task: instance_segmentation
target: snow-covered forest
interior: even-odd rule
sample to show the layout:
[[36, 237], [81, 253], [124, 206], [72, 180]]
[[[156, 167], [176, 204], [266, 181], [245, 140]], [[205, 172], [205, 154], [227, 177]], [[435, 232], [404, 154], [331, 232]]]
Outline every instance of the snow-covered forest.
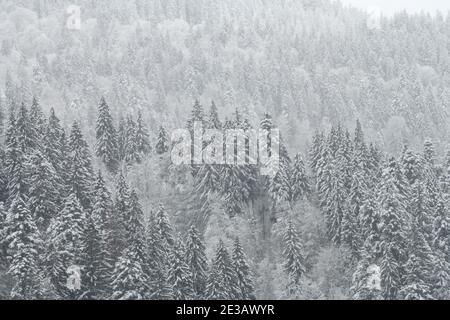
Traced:
[[[368, 13], [327, 0], [0, 0], [0, 299], [387, 299], [450, 299], [450, 14], [399, 14], [370, 24]], [[192, 132], [195, 121], [210, 129], [281, 129], [279, 170], [275, 176], [263, 176], [258, 165], [174, 165], [171, 160], [172, 131], [184, 127]], [[70, 27], [74, 6], [81, 8], [79, 28]]]

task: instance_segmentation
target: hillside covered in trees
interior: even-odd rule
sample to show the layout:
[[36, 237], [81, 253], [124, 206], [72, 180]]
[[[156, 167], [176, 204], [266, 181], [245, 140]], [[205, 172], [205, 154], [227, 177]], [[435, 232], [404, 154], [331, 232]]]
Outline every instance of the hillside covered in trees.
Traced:
[[[0, 93], [0, 299], [450, 299], [450, 149], [447, 153], [450, 98], [450, 16], [401, 14], [381, 20], [380, 28], [368, 28], [366, 13], [333, 2], [308, 0], [247, 1], [243, 0], [62, 1], [54, 0], [17, 1], [1, 0], [0, 5]], [[171, 161], [171, 131], [183, 127], [192, 132], [195, 121], [210, 129], [281, 129], [280, 164], [276, 176], [262, 176], [259, 165], [174, 165]], [[68, 29], [66, 8], [74, 3], [81, 7], [81, 29]]]

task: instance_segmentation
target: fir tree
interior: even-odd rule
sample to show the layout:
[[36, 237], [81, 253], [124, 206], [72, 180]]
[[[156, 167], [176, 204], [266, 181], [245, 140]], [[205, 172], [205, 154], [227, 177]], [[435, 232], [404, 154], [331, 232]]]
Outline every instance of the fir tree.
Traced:
[[253, 282], [250, 269], [247, 262], [246, 258], [239, 240], [237, 237], [234, 243], [232, 258], [236, 276], [238, 288], [237, 293], [236, 299], [241, 300], [253, 300], [257, 298], [255, 298]]
[[208, 268], [207, 264], [207, 260], [205, 252], [205, 247], [196, 228], [192, 226], [189, 231], [187, 239], [186, 252], [186, 261], [190, 271], [193, 283], [193, 287], [195, 296], [198, 299], [204, 298], [204, 294], [206, 289], [207, 277], [207, 272]]
[[100, 101], [97, 121], [96, 128], [96, 154], [103, 162], [106, 166], [110, 172], [116, 172], [118, 165], [118, 161], [117, 134], [116, 130], [114, 126], [112, 117], [110, 113], [109, 107], [104, 98], [102, 97]]

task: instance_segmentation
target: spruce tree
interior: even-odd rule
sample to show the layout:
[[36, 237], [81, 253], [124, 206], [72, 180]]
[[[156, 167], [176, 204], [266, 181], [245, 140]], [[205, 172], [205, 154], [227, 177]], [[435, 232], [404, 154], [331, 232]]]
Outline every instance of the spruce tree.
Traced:
[[120, 172], [118, 178], [116, 189], [116, 192], [114, 204], [114, 215], [111, 220], [113, 221], [112, 228], [112, 239], [111, 250], [112, 256], [117, 257], [122, 253], [126, 246], [126, 241], [127, 233], [125, 223], [127, 214], [130, 210], [130, 191], [128, 185], [122, 172]]
[[148, 289], [148, 277], [144, 270], [140, 260], [137, 256], [139, 254], [131, 247], [127, 247], [119, 258], [114, 270], [113, 275], [112, 289], [113, 293], [111, 297], [112, 299], [121, 300], [142, 300], [147, 298], [149, 294]]
[[306, 271], [305, 265], [305, 261], [302, 250], [302, 246], [296, 229], [291, 221], [290, 221], [283, 235], [283, 239], [284, 249], [283, 248], [284, 264], [283, 262], [284, 269], [289, 278], [289, 286], [288, 290], [290, 294], [296, 291], [302, 277]]
[[126, 137], [125, 156], [124, 160], [128, 165], [132, 165], [141, 161], [140, 154], [139, 155], [138, 148], [136, 138], [136, 133], [137, 127], [136, 123], [131, 116], [128, 116], [126, 122]]
[[405, 269], [406, 273], [404, 284], [399, 293], [400, 297], [405, 300], [425, 300], [432, 299], [432, 288], [431, 277], [433, 270], [433, 253], [426, 240], [417, 218], [413, 218], [412, 225], [410, 232], [408, 254], [408, 258]]
[[114, 265], [114, 261], [112, 243], [113, 239], [114, 217], [114, 209], [110, 193], [106, 186], [101, 172], [99, 172], [95, 184], [95, 197], [92, 215], [92, 225], [90, 230], [88, 230], [93, 236], [98, 237], [98, 251], [97, 256], [98, 266], [98, 272], [96, 280], [96, 288], [102, 297], [107, 297], [110, 290], [111, 278]]
[[41, 107], [37, 98], [33, 97], [32, 103], [31, 105], [29, 114], [30, 122], [32, 129], [37, 135], [36, 140], [37, 138], [37, 142], [41, 142], [45, 133], [46, 129], [46, 121], [44, 113], [42, 111]]
[[188, 300], [193, 298], [194, 296], [193, 280], [191, 271], [187, 263], [186, 258], [186, 250], [182, 244], [181, 240], [179, 238], [171, 251], [170, 257], [170, 261], [168, 275], [168, 281], [171, 287], [172, 295], [173, 300]]
[[187, 129], [191, 132], [191, 136], [193, 134], [194, 126], [195, 121], [196, 122], [200, 122], [205, 128], [205, 115], [203, 107], [198, 100], [196, 100], [192, 109], [191, 114], [187, 122]]
[[40, 235], [32, 215], [21, 195], [18, 195], [13, 202], [8, 213], [6, 223], [6, 240], [8, 244], [8, 253], [10, 260], [8, 273], [13, 277], [14, 283], [11, 293], [11, 299], [28, 300], [38, 299], [42, 298], [42, 273], [39, 267], [39, 254], [41, 243]]
[[44, 134], [43, 143], [43, 154], [52, 165], [60, 177], [63, 177], [63, 173], [68, 169], [65, 168], [66, 156], [65, 152], [67, 151], [63, 148], [62, 142], [62, 138], [64, 135], [64, 130], [61, 125], [59, 119], [56, 115], [53, 107], [50, 111], [50, 115], [48, 119], [46, 129]]
[[239, 238], [236, 238], [233, 249], [232, 258], [236, 276], [238, 289], [236, 299], [241, 300], [253, 300], [257, 298], [255, 298], [253, 281], [250, 269], [247, 262], [243, 249], [240, 243]]
[[82, 296], [83, 292], [78, 290], [74, 292], [67, 287], [68, 273], [69, 267], [76, 266], [82, 267], [85, 261], [84, 250], [87, 221], [86, 215], [76, 195], [73, 193], [66, 198], [63, 209], [53, 219], [48, 230], [49, 236], [46, 258], [50, 280], [60, 298], [78, 298]]
[[144, 222], [144, 214], [140, 203], [136, 191], [132, 190], [130, 193], [129, 202], [129, 210], [124, 217], [125, 227], [126, 235], [125, 233], [126, 243], [127, 247], [133, 249], [135, 256], [139, 261], [143, 267], [143, 271], [148, 275], [150, 273], [148, 265], [148, 254]]
[[11, 204], [14, 199], [19, 195], [26, 195], [28, 191], [28, 185], [26, 179], [26, 170], [25, 166], [26, 156], [19, 143], [17, 127], [17, 122], [15, 119], [14, 114], [10, 114], [10, 118], [6, 134], [6, 144], [5, 167], [7, 182], [8, 204]]
[[170, 224], [168, 216], [166, 211], [163, 205], [161, 204], [160, 204], [155, 216], [157, 230], [163, 240], [166, 243], [171, 246], [174, 244], [173, 231], [171, 224]]
[[394, 169], [396, 168], [396, 161], [392, 158], [387, 166], [383, 171], [383, 173], [379, 188], [378, 202], [380, 206], [380, 233], [381, 261], [381, 282], [383, 290], [383, 295], [385, 299], [394, 299], [398, 298], [398, 291], [401, 287], [402, 283], [403, 267], [406, 261], [407, 225], [407, 218], [405, 198], [402, 194], [401, 180]]
[[147, 223], [148, 259], [149, 263], [150, 279], [152, 296], [151, 297], [152, 299], [161, 300], [170, 299], [172, 295], [171, 287], [167, 280], [168, 279], [169, 259], [170, 247], [168, 247], [166, 241], [160, 236], [154, 215], [152, 214]]
[[217, 106], [215, 105], [214, 101], [212, 101], [208, 117], [207, 122], [208, 128], [211, 129], [215, 129], [219, 130], [222, 128], [222, 124], [219, 118]]
[[290, 201], [295, 202], [310, 195], [310, 186], [308, 177], [306, 171], [304, 162], [301, 155], [297, 154], [294, 159], [294, 161], [290, 175], [290, 188], [291, 186], [290, 195]]
[[232, 265], [232, 261], [228, 252], [222, 240], [221, 239], [217, 248], [214, 260], [210, 268], [206, 292], [206, 298], [209, 300], [231, 300], [236, 299], [238, 290], [237, 285], [237, 278]]
[[190, 271], [193, 283], [193, 287], [195, 298], [200, 299], [204, 298], [204, 294], [206, 289], [207, 277], [207, 273], [208, 269], [207, 260], [205, 252], [205, 247], [201, 239], [198, 231], [195, 227], [191, 227], [188, 234], [186, 248], [186, 261]]
[[30, 118], [29, 111], [23, 102], [16, 117], [15, 126], [15, 131], [18, 145], [21, 151], [26, 155], [30, 154], [34, 150], [39, 147], [38, 142], [38, 135], [32, 122]]
[[170, 148], [170, 139], [167, 132], [165, 128], [161, 125], [159, 129], [159, 131], [157, 139], [157, 143], [155, 147], [156, 153], [160, 155], [164, 154], [168, 152]]
[[147, 127], [145, 125], [144, 121], [142, 117], [142, 113], [139, 109], [138, 114], [136, 126], [136, 135], [135, 135], [137, 151], [141, 154], [141, 158], [144, 156], [149, 155], [152, 150], [150, 139]]
[[93, 193], [93, 179], [94, 177], [90, 150], [84, 138], [78, 123], [76, 120], [72, 126], [69, 143], [70, 152], [69, 167], [69, 185], [71, 192], [75, 193], [84, 209], [91, 209]]
[[45, 230], [48, 226], [51, 220], [58, 212], [62, 203], [62, 197], [61, 193], [62, 185], [58, 175], [51, 163], [47, 161], [41, 153], [37, 151], [30, 158], [28, 164], [28, 175], [30, 187], [29, 190], [29, 198], [28, 202], [30, 210], [35, 218], [37, 224]]
[[115, 128], [113, 122], [109, 107], [104, 98], [102, 97], [100, 101], [98, 112], [98, 116], [96, 126], [96, 147], [95, 145], [96, 154], [102, 161], [110, 172], [116, 172], [118, 165], [118, 150], [117, 133]]

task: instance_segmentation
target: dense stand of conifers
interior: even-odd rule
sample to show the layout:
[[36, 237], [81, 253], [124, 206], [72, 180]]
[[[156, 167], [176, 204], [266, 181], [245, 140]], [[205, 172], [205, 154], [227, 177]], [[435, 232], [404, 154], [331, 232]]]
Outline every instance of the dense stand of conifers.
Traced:
[[[67, 134], [52, 109], [48, 120], [44, 116], [36, 99], [29, 108], [24, 104], [17, 110], [12, 110], [5, 134], [5, 140], [1, 147], [0, 267], [11, 279], [10, 292], [2, 293], [2, 298], [27, 299], [51, 298], [70, 299], [193, 299], [250, 299], [254, 297], [250, 273], [242, 247], [237, 237], [230, 254], [224, 243], [220, 242], [213, 262], [208, 265], [201, 236], [194, 226], [183, 238], [175, 235], [163, 205], [145, 219], [136, 191], [129, 187], [124, 176], [127, 166], [140, 161], [152, 150], [147, 130], [139, 114], [136, 124], [131, 117], [120, 123], [116, 133], [107, 103], [102, 99], [99, 106], [96, 153], [108, 169], [106, 174], [115, 177], [116, 185], [114, 197], [108, 189], [101, 172], [94, 173], [90, 150], [76, 121]], [[166, 130], [162, 127], [155, 149], [159, 155], [170, 150]], [[72, 274], [72, 266], [79, 266], [81, 279]], [[75, 280], [75, 285], [68, 283], [69, 278]]]
[[[117, 131], [104, 98], [100, 102], [97, 122], [95, 152], [106, 168], [105, 172], [94, 173], [90, 149], [77, 122], [66, 132], [52, 109], [47, 120], [35, 98], [30, 108], [24, 104], [16, 109], [12, 108], [1, 147], [0, 188], [0, 266], [11, 279], [10, 291], [3, 298], [29, 299], [48, 298], [75, 299], [255, 299], [254, 276], [237, 237], [230, 254], [221, 240], [209, 264], [200, 232], [193, 226], [186, 235], [178, 236], [162, 204], [146, 218], [136, 192], [126, 181], [126, 168], [140, 162], [152, 152], [162, 155], [170, 151], [170, 142], [166, 129], [160, 127], [155, 148], [151, 146], [148, 131], [139, 114], [135, 122], [132, 117], [120, 122]], [[308, 176], [301, 154], [291, 160], [281, 138], [279, 170], [275, 176], [260, 176], [258, 166], [208, 165], [192, 166], [190, 170], [194, 178], [194, 191], [207, 209], [212, 194], [219, 194], [227, 205], [227, 212], [232, 215], [246, 214], [246, 204], [266, 198], [274, 212], [283, 207], [293, 212], [296, 202], [307, 201], [320, 208], [325, 218], [328, 241], [351, 250], [355, 272], [351, 292], [354, 299], [425, 299], [449, 297], [450, 271], [449, 264], [450, 218], [447, 210], [450, 191], [450, 153], [443, 163], [438, 162], [432, 143], [426, 141], [424, 151], [419, 154], [406, 147], [398, 159], [384, 155], [376, 146], [366, 144], [361, 126], [358, 121], [354, 135], [340, 126], [333, 127], [329, 133], [317, 133], [314, 137], [309, 158], [311, 172]], [[282, 238], [284, 271], [289, 279], [286, 290], [289, 296], [295, 297], [308, 273], [304, 250], [294, 222], [288, 222]], [[214, 103], [207, 113], [197, 101], [187, 123], [188, 130], [196, 120], [211, 128], [250, 128], [249, 121], [236, 112], [231, 120], [221, 123]], [[67, 286], [71, 266], [81, 266], [80, 287]], [[103, 175], [113, 178], [116, 184], [114, 195], [108, 189]], [[274, 127], [270, 116], [266, 115], [259, 125], [266, 130]], [[367, 280], [374, 278], [372, 266], [379, 266], [380, 286]]]

